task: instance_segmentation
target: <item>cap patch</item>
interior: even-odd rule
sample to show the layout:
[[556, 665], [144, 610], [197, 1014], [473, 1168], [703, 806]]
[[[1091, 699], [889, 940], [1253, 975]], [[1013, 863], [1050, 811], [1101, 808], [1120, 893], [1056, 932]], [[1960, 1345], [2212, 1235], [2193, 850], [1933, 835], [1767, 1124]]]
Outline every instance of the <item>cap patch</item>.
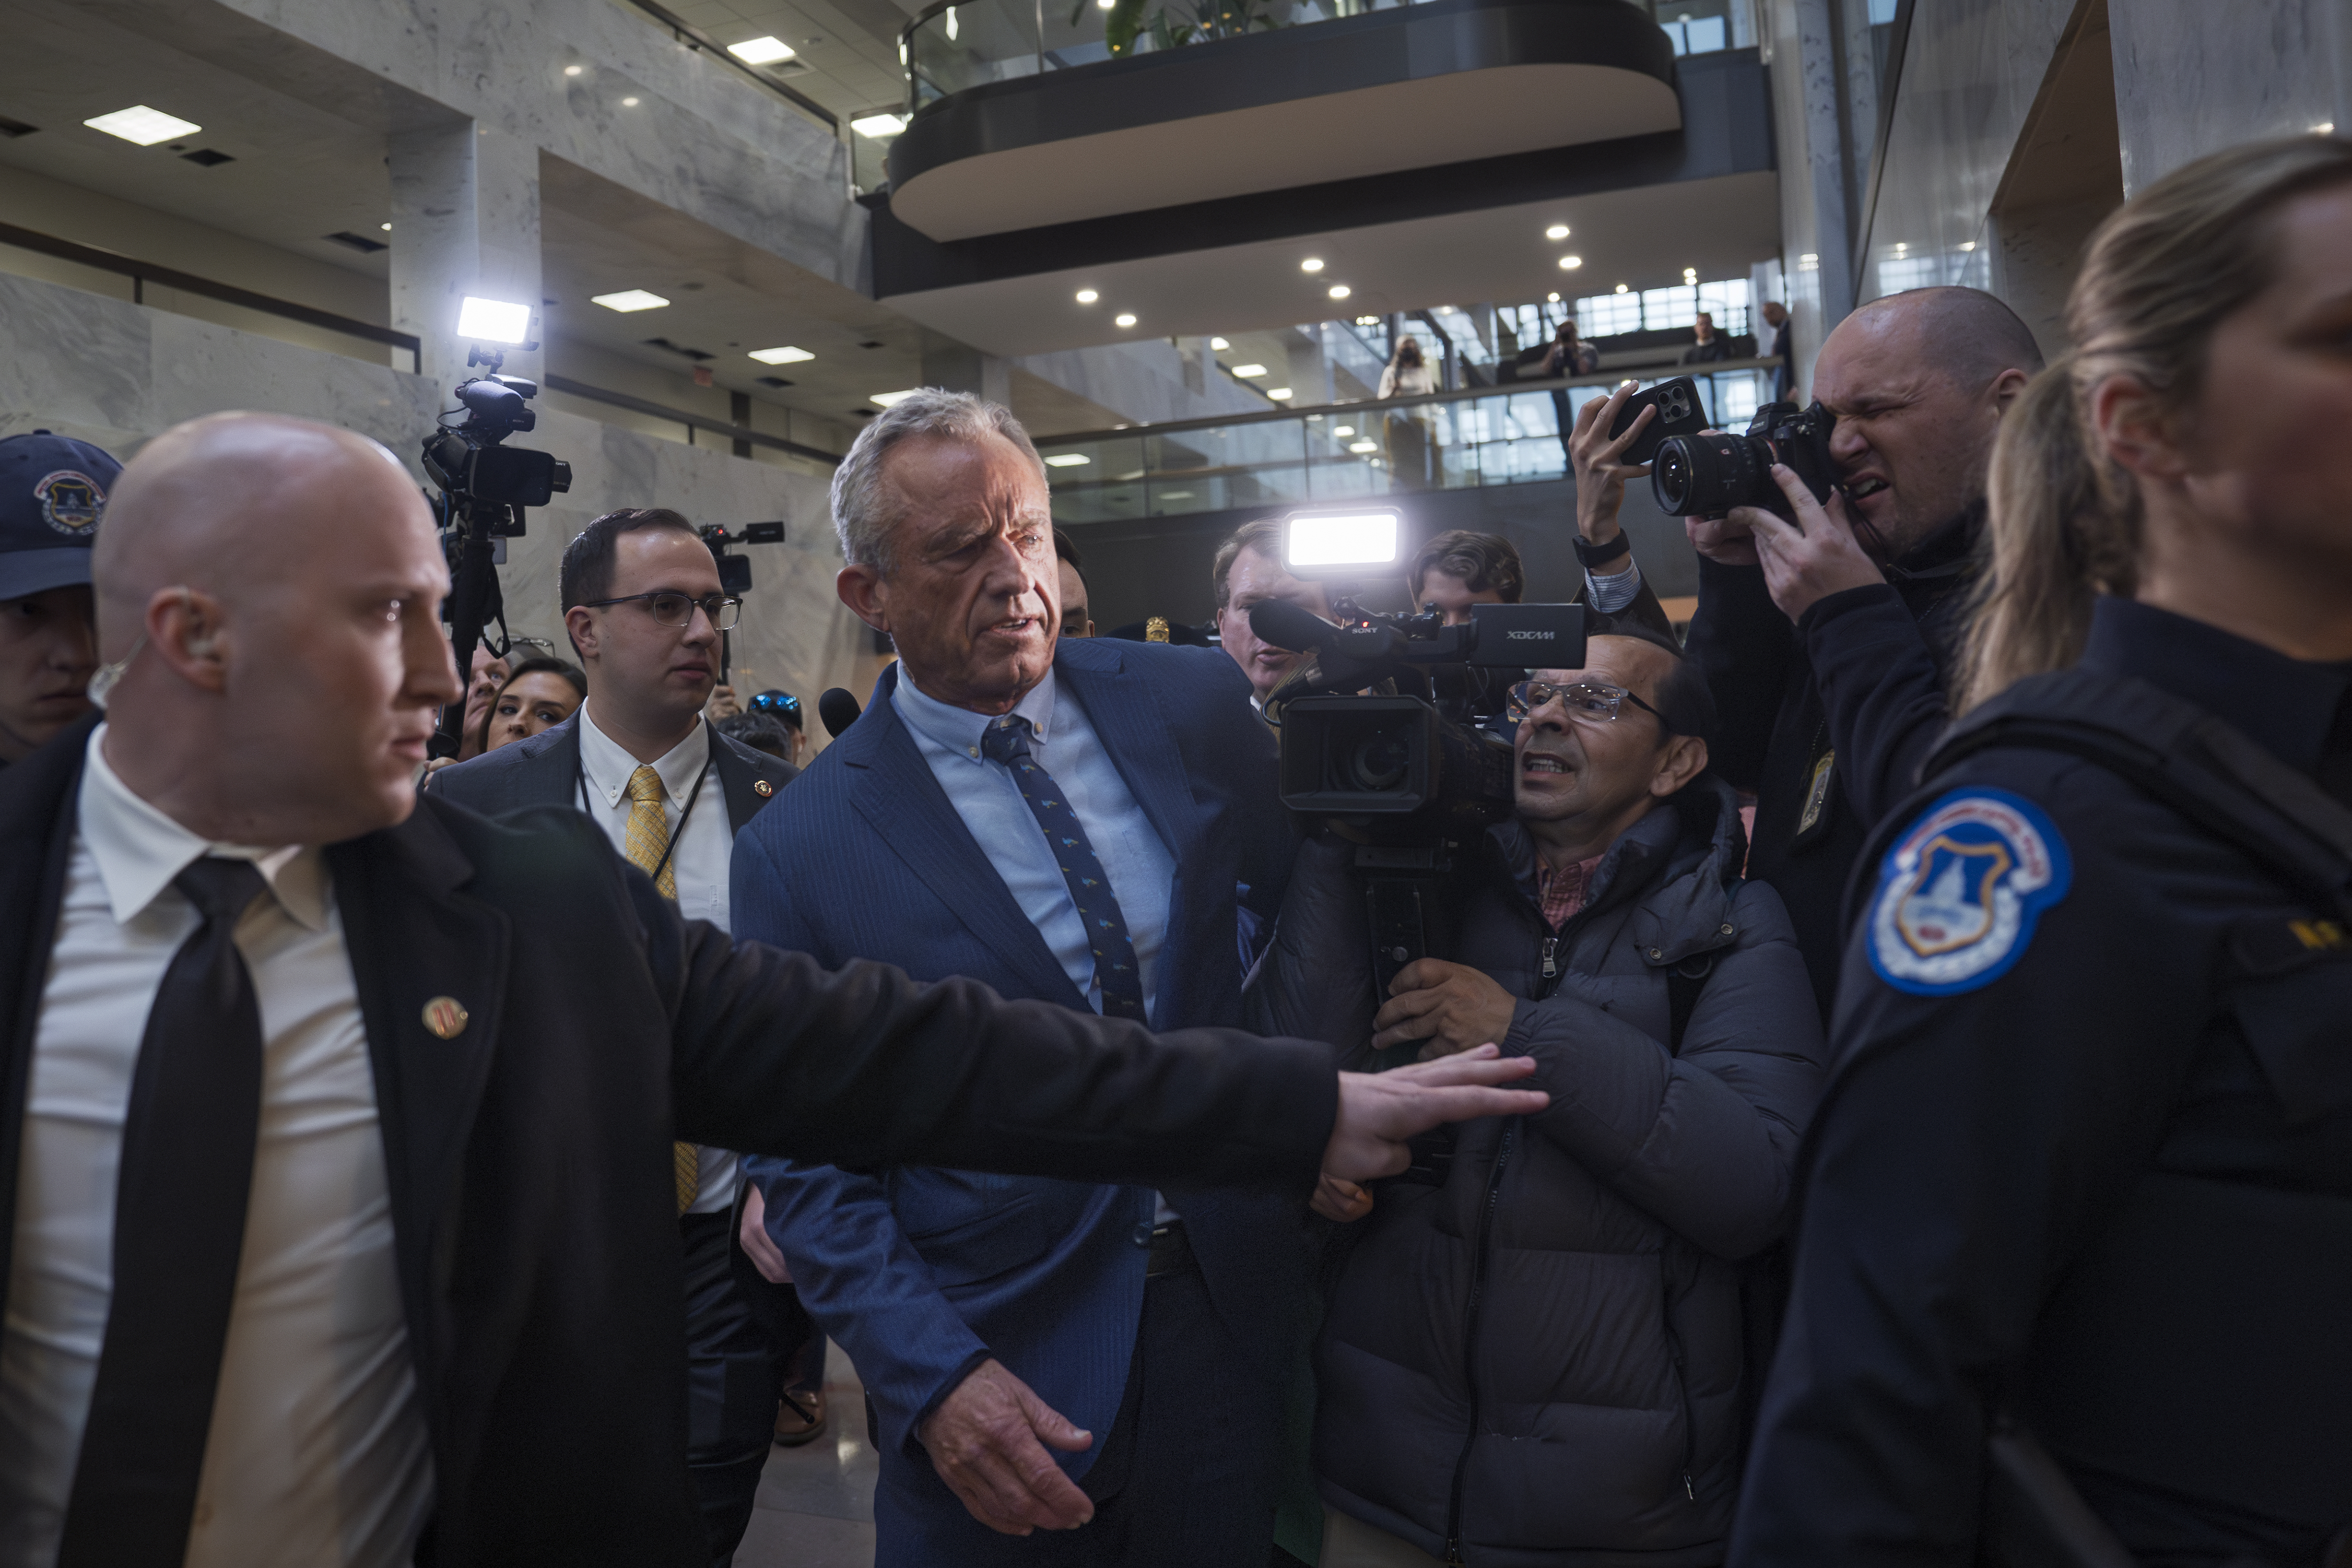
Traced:
[[106, 500], [105, 489], [95, 480], [79, 471], [61, 470], [47, 474], [36, 486], [33, 493], [47, 523], [60, 534], [78, 538], [90, 538], [101, 518]]
[[2043, 811], [2024, 799], [2002, 789], [1975, 789], [1952, 793], [1935, 803], [1886, 855], [1866, 922], [1872, 967], [1885, 983], [1911, 994], [1943, 997], [1987, 986], [2012, 967], [2029, 945], [2040, 912], [2062, 900], [2071, 883], [2071, 858], [2065, 842]]

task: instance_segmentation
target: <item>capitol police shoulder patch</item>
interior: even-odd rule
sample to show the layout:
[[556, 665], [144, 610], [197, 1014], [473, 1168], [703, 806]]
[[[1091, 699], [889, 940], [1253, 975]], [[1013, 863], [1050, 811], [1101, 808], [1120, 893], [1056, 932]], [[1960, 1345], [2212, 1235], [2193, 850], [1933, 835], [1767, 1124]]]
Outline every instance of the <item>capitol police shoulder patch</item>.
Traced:
[[2028, 946], [2040, 913], [2063, 898], [2071, 883], [2071, 860], [2065, 841], [2040, 808], [2007, 790], [1979, 787], [1948, 793], [1932, 805], [1885, 856], [1867, 917], [1867, 942], [1873, 968], [1889, 986], [1924, 997], [1953, 995], [1989, 985], [2011, 967]]

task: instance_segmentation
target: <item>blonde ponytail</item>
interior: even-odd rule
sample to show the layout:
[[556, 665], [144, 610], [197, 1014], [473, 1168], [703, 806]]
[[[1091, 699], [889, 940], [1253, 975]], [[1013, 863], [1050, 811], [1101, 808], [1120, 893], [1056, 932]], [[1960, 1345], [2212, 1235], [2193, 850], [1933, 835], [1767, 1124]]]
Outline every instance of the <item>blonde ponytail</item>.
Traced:
[[2208, 347], [2216, 326], [2268, 288], [2276, 272], [2276, 214], [2295, 196], [2352, 181], [2352, 141], [2307, 135], [2234, 148], [2188, 165], [2149, 186], [2105, 220], [2090, 241], [2066, 310], [2072, 351], [2030, 383], [2003, 417], [1988, 486], [1987, 570], [1979, 586], [1956, 705], [1964, 713], [2023, 677], [2066, 666], [2080, 657], [2097, 595], [2135, 593], [2142, 539], [2142, 509], [2135, 478], [2108, 455], [2088, 416], [2093, 394], [2104, 382], [2123, 375], [2148, 389], [2165, 416], [2186, 416], [2200, 391]]

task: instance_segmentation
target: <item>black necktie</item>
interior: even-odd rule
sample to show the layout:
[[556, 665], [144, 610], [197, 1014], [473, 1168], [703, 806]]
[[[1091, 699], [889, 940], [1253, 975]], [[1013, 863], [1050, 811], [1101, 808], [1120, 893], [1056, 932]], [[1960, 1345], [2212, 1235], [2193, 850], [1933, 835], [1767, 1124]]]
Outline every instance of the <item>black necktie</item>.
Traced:
[[125, 1121], [113, 1240], [111, 1297], [93, 1396], [63, 1528], [58, 1568], [181, 1568], [185, 1553], [233, 1301], [250, 1190], [261, 1095], [264, 1041], [252, 977], [233, 937], [238, 920], [265, 883], [250, 861], [205, 858], [186, 868], [174, 883], [203, 917], [167, 967], [142, 1038]]
[[1109, 881], [1076, 815], [1051, 776], [1031, 755], [1029, 721], [1014, 714], [994, 720], [983, 733], [982, 751], [990, 758], [1005, 763], [1045, 835], [1087, 932], [1105, 1016], [1143, 1021], [1146, 1016], [1138, 964], [1126, 922]]

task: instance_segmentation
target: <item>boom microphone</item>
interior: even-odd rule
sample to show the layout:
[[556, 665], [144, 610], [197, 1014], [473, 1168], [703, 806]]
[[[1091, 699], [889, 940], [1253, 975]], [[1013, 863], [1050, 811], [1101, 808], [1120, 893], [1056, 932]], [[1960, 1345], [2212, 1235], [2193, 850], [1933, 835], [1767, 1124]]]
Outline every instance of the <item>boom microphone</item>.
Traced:
[[858, 699], [850, 692], [843, 688], [835, 687], [825, 690], [818, 700], [817, 706], [819, 716], [832, 737], [838, 738], [859, 718], [862, 710]]

